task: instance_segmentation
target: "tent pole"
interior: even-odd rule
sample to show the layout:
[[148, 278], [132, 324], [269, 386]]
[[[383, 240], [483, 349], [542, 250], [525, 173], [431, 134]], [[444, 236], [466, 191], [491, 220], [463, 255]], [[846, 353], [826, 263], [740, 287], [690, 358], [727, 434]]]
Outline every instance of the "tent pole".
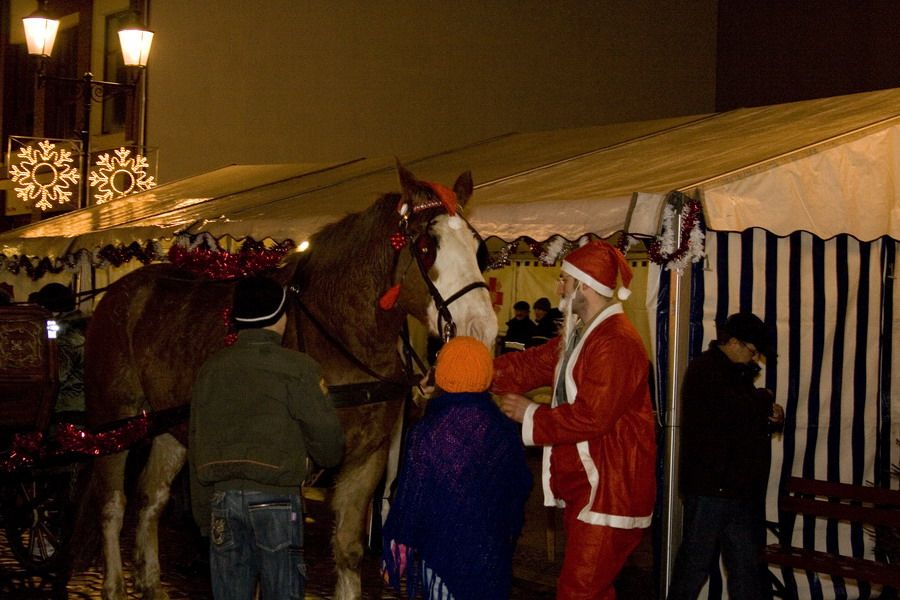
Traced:
[[[682, 539], [682, 505], [678, 493], [679, 436], [680, 428], [680, 390], [688, 356], [690, 318], [690, 282], [691, 270], [688, 266], [684, 272], [670, 271], [669, 346], [668, 384], [666, 390], [666, 415], [664, 445], [664, 487], [660, 562], [660, 598], [665, 599], [670, 584], [676, 555]], [[676, 244], [680, 244], [681, 221], [683, 217], [679, 213], [676, 229], [678, 233]]]

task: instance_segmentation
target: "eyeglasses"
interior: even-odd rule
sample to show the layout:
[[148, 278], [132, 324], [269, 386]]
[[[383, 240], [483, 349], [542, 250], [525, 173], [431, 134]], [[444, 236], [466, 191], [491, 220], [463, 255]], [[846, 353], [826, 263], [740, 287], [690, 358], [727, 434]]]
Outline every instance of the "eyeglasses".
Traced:
[[750, 352], [752, 356], [756, 356], [760, 354], [759, 350], [751, 343], [747, 343], [742, 340], [735, 338], [737, 342], [746, 348]]

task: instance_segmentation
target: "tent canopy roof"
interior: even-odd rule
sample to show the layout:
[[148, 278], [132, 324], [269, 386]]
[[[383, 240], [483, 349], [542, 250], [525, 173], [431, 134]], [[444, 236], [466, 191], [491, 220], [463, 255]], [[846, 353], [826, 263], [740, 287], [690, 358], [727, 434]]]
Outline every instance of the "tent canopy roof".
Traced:
[[[759, 226], [781, 235], [803, 229], [825, 238], [844, 232], [865, 240], [886, 235], [900, 239], [900, 208], [896, 207], [894, 145], [900, 138], [900, 89], [896, 89], [714, 114], [568, 130], [507, 135], [405, 163], [417, 176], [450, 185], [462, 171], [471, 170], [477, 187], [467, 215], [481, 234], [511, 240], [523, 235], [542, 240], [558, 233], [572, 240], [587, 232], [605, 236], [623, 228], [633, 192], [665, 194], [676, 189], [701, 196], [710, 229], [735, 231]], [[83, 249], [171, 237], [178, 233], [300, 241], [345, 214], [365, 209], [379, 194], [399, 190], [394, 158], [373, 158], [330, 164], [234, 165], [164, 185], [142, 193], [49, 219], [0, 235], [0, 251], [7, 255], [58, 256]]]

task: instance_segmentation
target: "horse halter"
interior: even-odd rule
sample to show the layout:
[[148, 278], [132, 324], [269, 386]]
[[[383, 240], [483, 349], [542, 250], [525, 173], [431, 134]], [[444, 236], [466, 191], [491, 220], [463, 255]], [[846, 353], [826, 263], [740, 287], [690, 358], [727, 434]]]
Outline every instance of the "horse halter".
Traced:
[[[453, 302], [461, 298], [471, 291], [481, 288], [489, 289], [484, 280], [471, 282], [449, 296], [445, 299], [427, 273], [436, 259], [437, 243], [426, 227], [424, 231], [415, 236], [409, 231], [408, 222], [404, 215], [400, 223], [400, 232], [404, 237], [411, 254], [416, 263], [438, 312], [438, 319], [437, 328], [442, 341], [446, 342], [456, 336], [456, 326], [448, 307]], [[479, 251], [484, 243], [480, 236], [467, 220], [457, 213], [450, 218], [457, 218], [463, 221], [479, 242]]]

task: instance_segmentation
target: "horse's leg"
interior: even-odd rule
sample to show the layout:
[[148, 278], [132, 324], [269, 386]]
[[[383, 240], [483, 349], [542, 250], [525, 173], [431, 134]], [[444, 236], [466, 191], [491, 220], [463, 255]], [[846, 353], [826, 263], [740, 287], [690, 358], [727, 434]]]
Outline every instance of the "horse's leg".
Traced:
[[160, 569], [158, 551], [158, 525], [161, 514], [169, 498], [171, 483], [185, 462], [187, 452], [185, 447], [167, 432], [154, 438], [147, 463], [141, 474], [139, 484], [141, 504], [135, 537], [135, 587], [145, 600], [168, 600], [169, 596], [163, 589], [160, 582]]
[[359, 600], [361, 596], [361, 584], [359, 567], [363, 554], [362, 540], [369, 503], [384, 471], [388, 449], [386, 444], [360, 458], [360, 462], [352, 463], [345, 462], [335, 488], [332, 505], [335, 515], [335, 529], [332, 541], [337, 577], [335, 592], [335, 600]]
[[96, 458], [94, 477], [98, 478], [99, 485], [102, 544], [105, 566], [102, 596], [103, 600], [126, 600], [127, 596], [125, 589], [120, 544], [120, 536], [124, 517], [126, 501], [124, 490], [125, 467], [128, 454], [127, 450], [114, 454]]

